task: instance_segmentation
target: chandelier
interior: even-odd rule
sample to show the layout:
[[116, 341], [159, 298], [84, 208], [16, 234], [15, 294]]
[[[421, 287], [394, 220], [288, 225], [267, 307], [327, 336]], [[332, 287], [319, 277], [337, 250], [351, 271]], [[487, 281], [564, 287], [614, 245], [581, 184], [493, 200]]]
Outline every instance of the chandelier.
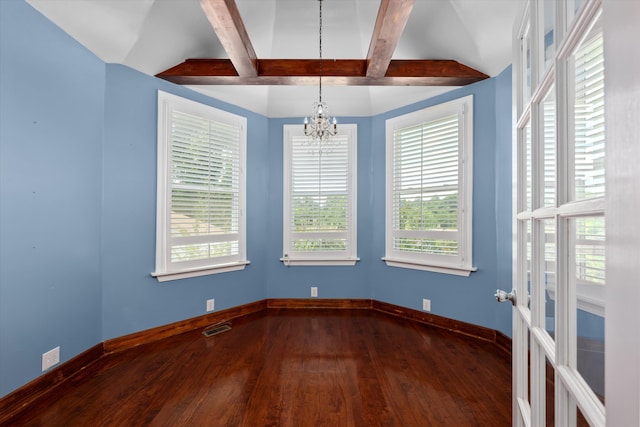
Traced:
[[319, 84], [319, 100], [313, 104], [313, 113], [310, 120], [306, 116], [304, 120], [304, 134], [312, 138], [317, 141], [323, 141], [337, 134], [337, 122], [335, 116], [331, 121], [328, 111], [327, 104], [322, 101], [322, 79], [323, 71], [322, 48], [322, 0], [319, 0], [319, 57], [320, 61]]

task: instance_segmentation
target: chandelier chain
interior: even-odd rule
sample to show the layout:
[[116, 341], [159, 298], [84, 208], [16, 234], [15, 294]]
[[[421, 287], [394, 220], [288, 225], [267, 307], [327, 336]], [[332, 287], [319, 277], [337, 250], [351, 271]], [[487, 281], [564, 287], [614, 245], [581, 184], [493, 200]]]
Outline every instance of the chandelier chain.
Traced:
[[322, 29], [323, 25], [322, 6], [322, 0], [318, 0], [319, 2], [319, 80], [319, 95], [318, 102], [314, 102], [313, 113], [310, 119], [305, 116], [304, 123], [304, 134], [312, 139], [313, 141], [321, 143], [338, 134], [337, 126], [335, 116], [332, 121], [329, 115], [328, 108], [322, 99], [323, 58], [322, 53]]

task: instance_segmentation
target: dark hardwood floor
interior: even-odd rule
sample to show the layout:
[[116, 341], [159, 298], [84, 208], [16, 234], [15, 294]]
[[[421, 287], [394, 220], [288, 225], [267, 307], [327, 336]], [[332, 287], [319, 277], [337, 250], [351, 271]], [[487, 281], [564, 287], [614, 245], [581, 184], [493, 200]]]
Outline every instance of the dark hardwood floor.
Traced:
[[194, 331], [103, 357], [95, 375], [70, 381], [57, 395], [40, 401], [36, 408], [11, 421], [12, 426], [293, 426], [422, 426], [511, 426], [511, 383], [510, 360], [493, 344], [370, 310], [269, 309], [234, 321], [232, 330], [210, 337]]

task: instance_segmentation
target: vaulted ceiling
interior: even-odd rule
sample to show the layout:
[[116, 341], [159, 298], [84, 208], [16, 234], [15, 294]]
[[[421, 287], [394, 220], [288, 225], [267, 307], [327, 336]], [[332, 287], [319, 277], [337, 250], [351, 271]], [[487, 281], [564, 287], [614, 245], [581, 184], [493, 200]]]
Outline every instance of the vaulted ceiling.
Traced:
[[[121, 63], [144, 73], [187, 85], [197, 91], [271, 117], [301, 116], [310, 114], [312, 103], [317, 99], [318, 51], [318, 0], [27, 0], [38, 10], [107, 63]], [[332, 115], [372, 115], [415, 102], [499, 73], [510, 63], [512, 26], [518, 8], [524, 0], [323, 0], [323, 98], [329, 105]]]

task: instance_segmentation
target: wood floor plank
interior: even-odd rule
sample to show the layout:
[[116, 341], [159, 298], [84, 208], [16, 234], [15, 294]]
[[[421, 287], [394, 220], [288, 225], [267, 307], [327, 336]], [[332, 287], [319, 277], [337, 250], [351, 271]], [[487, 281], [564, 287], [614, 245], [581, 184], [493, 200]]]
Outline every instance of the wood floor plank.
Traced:
[[372, 310], [344, 309], [296, 309], [270, 308], [233, 321], [231, 331], [208, 337], [194, 331], [108, 355], [102, 359], [95, 375], [80, 379], [56, 396], [44, 400], [33, 410], [10, 421], [13, 426], [280, 426], [286, 427], [323, 426], [367, 427], [384, 426], [511, 426], [511, 384], [510, 365], [494, 344]]

